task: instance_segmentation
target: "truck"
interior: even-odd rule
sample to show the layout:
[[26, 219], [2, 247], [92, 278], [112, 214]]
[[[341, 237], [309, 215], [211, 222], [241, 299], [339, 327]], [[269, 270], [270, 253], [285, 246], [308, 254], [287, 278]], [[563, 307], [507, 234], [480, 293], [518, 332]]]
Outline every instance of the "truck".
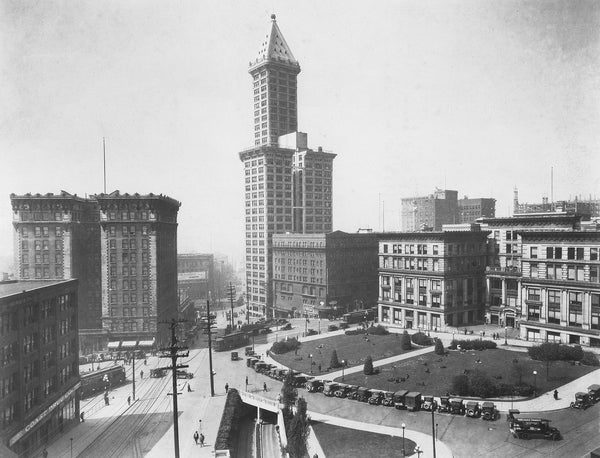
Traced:
[[420, 409], [421, 405], [421, 393], [417, 392], [408, 392], [405, 397], [405, 401], [406, 407], [408, 411], [416, 411]]
[[560, 432], [557, 428], [550, 426], [550, 420], [538, 418], [513, 418], [510, 425], [510, 432], [515, 438], [522, 439], [543, 438], [555, 440], [559, 440], [561, 436]]
[[590, 400], [594, 403], [600, 401], [600, 385], [598, 384], [593, 384], [588, 387], [588, 393], [590, 397]]
[[474, 418], [478, 418], [479, 417], [481, 413], [478, 402], [474, 401], [467, 401], [465, 411], [466, 409], [466, 414], [464, 414], [468, 417]]
[[464, 415], [465, 411], [464, 401], [462, 399], [458, 398], [451, 398], [449, 399], [450, 405], [450, 413], [454, 414], [463, 415]]
[[305, 386], [308, 392], [316, 392], [323, 391], [324, 383], [322, 380], [317, 380], [313, 379], [306, 382]]
[[409, 391], [405, 390], [400, 390], [396, 392], [395, 391], [393, 399], [394, 403], [394, 407], [397, 409], [405, 409], [406, 407], [405, 398]]
[[335, 382], [328, 382], [324, 384], [323, 393], [325, 396], [332, 397], [335, 395], [335, 391], [339, 388], [339, 384]]
[[427, 411], [435, 411], [437, 408], [437, 402], [436, 402], [434, 397], [432, 396], [426, 395], [428, 396], [423, 396], [422, 404], [421, 406], [422, 410]]

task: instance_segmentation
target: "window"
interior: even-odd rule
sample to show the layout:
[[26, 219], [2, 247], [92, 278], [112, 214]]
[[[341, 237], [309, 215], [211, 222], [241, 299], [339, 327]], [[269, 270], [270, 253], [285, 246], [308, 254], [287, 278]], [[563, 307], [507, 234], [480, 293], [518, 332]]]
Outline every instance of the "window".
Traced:
[[548, 279], [552, 279], [561, 280], [562, 278], [562, 267], [557, 265], [550, 264], [548, 265], [547, 266], [547, 277]]
[[529, 304], [528, 307], [528, 315], [527, 317], [528, 321], [539, 321], [540, 317], [540, 305], [538, 304]]
[[536, 259], [538, 256], [538, 247], [530, 247], [530, 256], [532, 259]]
[[530, 266], [530, 277], [533, 278], [539, 278], [539, 271], [538, 264], [536, 263], [531, 263]]
[[582, 297], [583, 293], [579, 292], [569, 292], [569, 326], [582, 327]]
[[576, 259], [579, 260], [583, 260], [584, 258], [584, 248], [580, 247], [582, 248], [576, 248]]
[[575, 258], [575, 248], [573, 247], [569, 247], [567, 250], [567, 259], [572, 260], [576, 259]]
[[438, 255], [438, 245], [433, 245], [432, 250], [433, 255]]
[[590, 297], [591, 299], [591, 321], [590, 325], [591, 329], [600, 329], [600, 294], [591, 293]]
[[590, 266], [590, 282], [597, 283], [599, 282], [599, 267], [597, 266]]
[[560, 313], [561, 299], [561, 295], [560, 291], [552, 290], [548, 290], [548, 323], [560, 324]]
[[538, 288], [528, 288], [527, 291], [527, 300], [532, 301], [540, 301], [540, 289]]
[[590, 248], [590, 260], [595, 261], [593, 260], [598, 260], [598, 248]]

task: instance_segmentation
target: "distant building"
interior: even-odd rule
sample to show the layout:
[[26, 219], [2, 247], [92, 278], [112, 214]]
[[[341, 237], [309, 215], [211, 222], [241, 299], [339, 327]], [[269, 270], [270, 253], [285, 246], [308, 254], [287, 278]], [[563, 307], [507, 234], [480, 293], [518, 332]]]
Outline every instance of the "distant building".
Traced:
[[495, 206], [496, 200], [492, 198], [476, 198], [470, 199], [465, 196], [463, 199], [458, 200], [458, 223], [472, 223], [477, 219], [483, 217], [488, 217], [492, 218], [495, 217]]
[[0, 430], [0, 438], [3, 444], [19, 456], [30, 456], [39, 447], [47, 443], [54, 436], [78, 422], [79, 418], [79, 390], [80, 384], [78, 358], [78, 289], [77, 280], [56, 281], [48, 280], [30, 280], [26, 281], [0, 283], [0, 334], [2, 343], [0, 347], [0, 407], [2, 426]]
[[575, 199], [551, 201], [547, 197], [543, 197], [541, 203], [519, 203], [518, 191], [515, 187], [513, 201], [513, 215], [533, 213], [548, 213], [559, 212], [571, 214], [579, 214], [586, 217], [600, 217], [600, 199], [593, 198], [590, 196], [587, 200], [575, 197]]
[[384, 234], [379, 242], [379, 322], [393, 326], [425, 330], [443, 329], [447, 326], [458, 327], [483, 321], [485, 312], [485, 289], [484, 276], [487, 252], [487, 237], [489, 233], [485, 231], [461, 231], [457, 232], [413, 232]]
[[272, 280], [272, 235], [285, 232], [314, 233], [330, 232], [332, 228], [332, 177], [335, 154], [323, 151], [320, 146], [315, 150], [308, 148], [307, 133], [297, 132], [297, 76], [300, 71], [300, 65], [293, 55], [272, 15], [271, 29], [261, 47], [257, 58], [250, 63], [249, 71], [253, 80], [254, 107], [254, 146], [239, 153], [240, 160], [244, 163], [245, 183], [246, 294], [250, 314], [273, 316]]
[[377, 255], [379, 234], [371, 233], [352, 234], [337, 231], [326, 234], [273, 234], [273, 306], [276, 316], [289, 317], [297, 316], [317, 317], [338, 316], [346, 312], [374, 306], [377, 300]]
[[13, 212], [14, 244], [14, 255], [17, 278], [24, 280], [64, 280], [74, 278], [79, 280], [78, 298], [80, 345], [84, 351], [101, 350], [106, 347], [108, 337], [102, 328], [102, 296], [100, 242], [101, 244], [98, 203], [93, 200], [79, 197], [63, 191], [58, 195], [51, 194], [27, 194], [20, 196], [14, 194], [10, 195]]
[[205, 254], [187, 253], [177, 255], [178, 286], [180, 295], [184, 293], [192, 300], [207, 300], [209, 291], [214, 292], [214, 254]]

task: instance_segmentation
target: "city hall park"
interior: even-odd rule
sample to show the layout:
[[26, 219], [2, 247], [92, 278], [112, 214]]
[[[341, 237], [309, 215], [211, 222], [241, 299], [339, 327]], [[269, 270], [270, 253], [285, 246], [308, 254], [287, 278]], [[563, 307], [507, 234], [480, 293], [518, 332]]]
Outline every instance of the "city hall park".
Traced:
[[[447, 351], [445, 356], [429, 353], [378, 367], [379, 373], [367, 376], [362, 371], [344, 376], [344, 383], [364, 386], [370, 388], [391, 391], [407, 390], [420, 392], [425, 395], [439, 396], [451, 392], [452, 377], [474, 371], [484, 373], [496, 383], [503, 383], [513, 385], [525, 384], [535, 387], [535, 391], [539, 394], [551, 391], [596, 369], [597, 367], [574, 364], [566, 361], [555, 361], [550, 364], [548, 379], [546, 375], [546, 362], [532, 360], [525, 351], [513, 351], [499, 348], [479, 351]], [[339, 377], [335, 380], [339, 382], [343, 379]], [[532, 374], [537, 370], [537, 375]]]
[[[280, 354], [271, 353], [271, 357], [281, 364], [294, 370], [311, 375], [311, 360], [312, 362], [312, 374], [317, 375], [340, 370], [341, 368], [330, 368], [332, 351], [336, 350], [339, 363], [346, 360], [346, 367], [362, 365], [367, 357], [371, 356], [374, 361], [409, 352], [402, 349], [400, 334], [392, 333], [386, 335], [347, 335], [343, 334], [310, 341], [302, 342], [296, 352], [292, 350], [286, 353]], [[420, 348], [413, 346], [413, 350]]]

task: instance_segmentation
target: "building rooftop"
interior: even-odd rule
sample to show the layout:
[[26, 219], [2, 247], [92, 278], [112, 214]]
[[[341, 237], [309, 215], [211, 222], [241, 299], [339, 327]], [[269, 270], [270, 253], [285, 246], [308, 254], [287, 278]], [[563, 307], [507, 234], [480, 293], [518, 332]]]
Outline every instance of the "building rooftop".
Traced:
[[296, 66], [299, 66], [298, 62], [291, 51], [277, 24], [275, 15], [271, 15], [272, 22], [269, 34], [265, 36], [265, 41], [261, 43], [261, 46], [257, 57], [255, 61], [250, 63], [251, 67], [255, 65], [268, 60], [281, 62]]
[[0, 298], [2, 298], [18, 294], [29, 291], [63, 283], [66, 284], [75, 280], [22, 280], [20, 281], [16, 281], [0, 282]]

